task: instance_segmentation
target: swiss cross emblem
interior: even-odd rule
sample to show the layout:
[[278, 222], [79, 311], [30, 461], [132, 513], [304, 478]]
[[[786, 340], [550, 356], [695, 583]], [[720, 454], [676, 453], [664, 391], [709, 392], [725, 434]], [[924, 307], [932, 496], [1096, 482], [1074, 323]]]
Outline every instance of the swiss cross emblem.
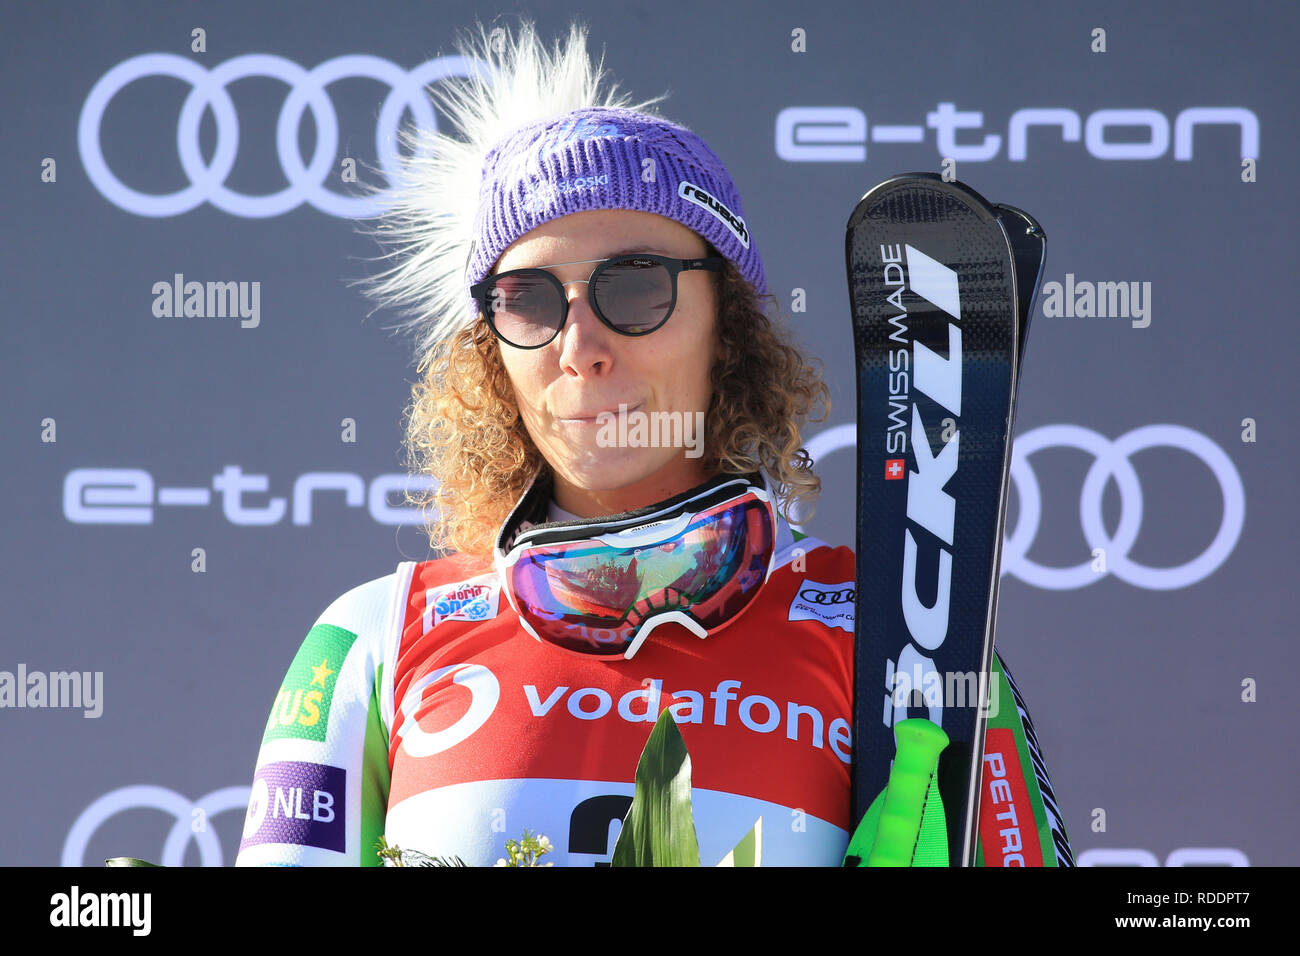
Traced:
[[905, 459], [891, 459], [886, 461], [885, 470], [885, 476], [886, 480], [890, 480], [903, 479], [905, 472]]

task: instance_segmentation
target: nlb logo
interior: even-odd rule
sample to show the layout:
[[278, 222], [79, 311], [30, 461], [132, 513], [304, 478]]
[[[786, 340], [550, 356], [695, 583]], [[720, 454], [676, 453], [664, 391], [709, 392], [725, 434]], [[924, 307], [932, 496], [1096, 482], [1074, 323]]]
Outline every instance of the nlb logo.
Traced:
[[[493, 672], [483, 665], [460, 663], [439, 668], [413, 682], [406, 691], [400, 709], [401, 723], [395, 734], [401, 741], [400, 746], [407, 755], [416, 758], [429, 757], [445, 751], [467, 739], [485, 724], [495, 710], [500, 698], [500, 685]], [[430, 696], [426, 691], [448, 675], [457, 684], [468, 689], [471, 694], [471, 702], [467, 711], [450, 726], [435, 732], [426, 731], [419, 723], [417, 712]]]
[[676, 723], [703, 724], [707, 721], [715, 726], [727, 726], [732, 713], [731, 702], [737, 703], [734, 713], [740, 724], [750, 731], [762, 734], [773, 733], [783, 726], [786, 739], [806, 742], [818, 749], [828, 746], [843, 763], [849, 763], [851, 758], [851, 726], [845, 718], [837, 717], [827, 723], [821, 711], [814, 706], [787, 701], [784, 707], [771, 697], [756, 693], [740, 697], [738, 691], [742, 684], [740, 680], [722, 679], [708, 695], [713, 706], [706, 705], [704, 693], [688, 689], [663, 692], [663, 679], [647, 679], [645, 688], [631, 690], [621, 695], [616, 706], [612, 694], [604, 688], [557, 686], [544, 696], [536, 685], [524, 685], [523, 689], [534, 717], [545, 717], [567, 696], [564, 709], [574, 718], [586, 721], [600, 720], [612, 713], [629, 723], [653, 723], [659, 715], [664, 697], [677, 699], [666, 708], [672, 712]]
[[345, 821], [346, 770], [337, 767], [298, 761], [281, 761], [266, 764], [258, 769], [252, 787], [240, 847], [241, 851], [249, 847], [268, 843], [310, 846], [341, 852], [345, 851], [346, 832]]

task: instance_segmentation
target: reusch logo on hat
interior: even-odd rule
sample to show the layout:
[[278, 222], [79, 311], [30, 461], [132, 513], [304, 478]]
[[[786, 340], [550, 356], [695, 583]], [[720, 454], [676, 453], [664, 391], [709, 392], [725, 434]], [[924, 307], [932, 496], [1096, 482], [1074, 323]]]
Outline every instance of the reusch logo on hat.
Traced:
[[744, 220], [731, 211], [724, 203], [699, 186], [684, 180], [679, 183], [678, 195], [683, 198], [705, 209], [721, 221], [733, 233], [744, 248], [749, 249], [749, 241], [747, 229]]

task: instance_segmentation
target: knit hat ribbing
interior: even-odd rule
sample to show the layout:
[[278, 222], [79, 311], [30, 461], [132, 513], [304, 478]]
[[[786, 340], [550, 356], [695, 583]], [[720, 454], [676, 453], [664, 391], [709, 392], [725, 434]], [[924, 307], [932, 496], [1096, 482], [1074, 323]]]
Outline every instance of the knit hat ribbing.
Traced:
[[527, 124], [504, 138], [486, 155], [474, 229], [476, 237], [467, 263], [466, 288], [486, 277], [508, 245], [543, 223], [576, 212], [598, 209], [628, 209], [655, 213], [677, 221], [712, 243], [762, 295], [767, 289], [762, 263], [745, 220], [738, 190], [720, 159], [696, 133], [670, 121], [625, 109], [596, 107], [573, 110], [557, 118]]

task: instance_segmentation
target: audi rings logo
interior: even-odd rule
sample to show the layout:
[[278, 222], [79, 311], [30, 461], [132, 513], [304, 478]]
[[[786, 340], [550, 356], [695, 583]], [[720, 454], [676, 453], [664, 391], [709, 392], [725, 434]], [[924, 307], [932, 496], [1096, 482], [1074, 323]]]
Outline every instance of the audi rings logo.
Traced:
[[[219, 867], [223, 865], [223, 855], [217, 835], [207, 824], [208, 817], [231, 810], [245, 811], [249, 801], [250, 786], [232, 786], [213, 791], [192, 802], [173, 790], [161, 786], [135, 785], [116, 789], [95, 800], [78, 817], [65, 839], [60, 864], [65, 867], [87, 866], [84, 856], [89, 842], [105, 821], [123, 811], [135, 809], [157, 809], [175, 818], [163, 847], [160, 864], [171, 867], [182, 866], [185, 849], [192, 839], [198, 845], [201, 866]], [[147, 853], [130, 848], [119, 855], [138, 855], [153, 862]]]
[[[412, 683], [404, 696], [400, 710], [403, 716], [403, 722], [399, 733], [402, 749], [411, 757], [420, 758], [432, 756], [447, 750], [465, 740], [478, 730], [491, 716], [500, 698], [499, 682], [487, 667], [475, 664], [456, 664], [437, 669]], [[452, 675], [453, 682], [469, 689], [471, 693], [471, 703], [465, 714], [450, 726], [435, 732], [425, 731], [414, 716], [423, 701], [425, 689], [447, 675]]]
[[[407, 72], [387, 60], [368, 55], [346, 55], [330, 59], [309, 70], [283, 57], [267, 54], [244, 54], [211, 69], [172, 53], [151, 53], [133, 57], [112, 68], [90, 89], [77, 124], [79, 152], [89, 179], [104, 196], [120, 208], [144, 217], [180, 216], [207, 201], [230, 215], [263, 219], [293, 210], [305, 200], [323, 212], [342, 217], [364, 217], [376, 214], [383, 206], [376, 197], [345, 196], [325, 188], [324, 183], [334, 170], [339, 141], [339, 121], [325, 88], [331, 83], [348, 78], [374, 79], [390, 88], [377, 117], [375, 148], [385, 175], [392, 182], [401, 163], [396, 135], [404, 110], [409, 109], [418, 128], [437, 130], [435, 113], [424, 87], [449, 76], [468, 76], [476, 61], [460, 56], [437, 57]], [[126, 185], [106, 163], [102, 146], [102, 124], [108, 104], [132, 82], [154, 76], [177, 78], [191, 88], [180, 111], [175, 142], [189, 186], [168, 194], [145, 193]], [[261, 76], [282, 81], [290, 89], [278, 115], [275, 146], [288, 186], [273, 194], [257, 196], [233, 191], [224, 184], [235, 163], [240, 143], [239, 120], [227, 88], [233, 81]], [[200, 121], [210, 107], [215, 120], [217, 141], [211, 164], [203, 160], [199, 140]], [[306, 110], [311, 112], [316, 132], [314, 153], [306, 163], [298, 150], [299, 126]], [[152, 150], [164, 146], [160, 143], [143, 147]]]
[[[1112, 441], [1094, 430], [1075, 425], [1059, 424], [1038, 427], [1014, 439], [1010, 476], [1017, 490], [1019, 509], [1017, 525], [1006, 533], [1002, 554], [1002, 574], [1012, 574], [1026, 583], [1050, 590], [1080, 589], [1105, 577], [1089, 559], [1070, 567], [1048, 567], [1027, 556], [1038, 529], [1042, 513], [1041, 489], [1028, 460], [1035, 452], [1054, 447], [1074, 448], [1091, 454], [1095, 458], [1084, 479], [1079, 512], [1083, 533], [1089, 549], [1104, 549], [1106, 571], [1134, 586], [1154, 590], [1170, 590], [1191, 586], [1217, 571], [1234, 549], [1244, 525], [1245, 497], [1241, 478], [1230, 458], [1215, 442], [1190, 428], [1169, 424], [1156, 424], [1135, 429]], [[1165, 568], [1142, 565], [1128, 556], [1140, 532], [1144, 502], [1141, 484], [1130, 459], [1138, 451], [1164, 447], [1177, 448], [1199, 459], [1215, 477], [1222, 497], [1222, 518], [1213, 540], [1200, 554], [1181, 564]], [[837, 449], [855, 447], [856, 437], [854, 425], [840, 425], [818, 434], [806, 446], [814, 462]], [[1102, 511], [1103, 492], [1112, 478], [1118, 486], [1122, 512], [1114, 537], [1106, 531]]]
[[824, 592], [811, 589], [803, 589], [798, 593], [801, 598], [812, 603], [822, 605], [851, 602], [855, 600], [855, 590], [850, 588], [837, 591]]
[[[1042, 448], [1063, 446], [1082, 450], [1095, 456], [1083, 483], [1079, 514], [1088, 547], [1105, 551], [1107, 569], [1129, 584], [1155, 590], [1177, 589], [1199, 582], [1221, 566], [1236, 545], [1244, 523], [1245, 502], [1242, 481], [1231, 460], [1216, 443], [1192, 429], [1165, 424], [1138, 428], [1112, 442], [1093, 430], [1071, 425], [1042, 426], [1016, 439], [1011, 472], [1019, 497], [1019, 521], [1004, 543], [1003, 568], [1025, 581], [1047, 589], [1062, 590], [1082, 587], [1100, 578], [1089, 560], [1068, 568], [1045, 567], [1025, 556], [1036, 532], [1041, 514], [1041, 496], [1037, 480], [1027, 462], [1028, 457]], [[1223, 514], [1218, 531], [1209, 546], [1192, 560], [1171, 568], [1154, 568], [1140, 564], [1127, 557], [1139, 533], [1143, 509], [1142, 489], [1129, 457], [1136, 452], [1155, 447], [1177, 447], [1201, 459], [1210, 469], [1219, 484], [1223, 502]], [[1122, 507], [1118, 530], [1112, 539], [1105, 530], [1102, 512], [1102, 493], [1112, 476], [1118, 485]]]

